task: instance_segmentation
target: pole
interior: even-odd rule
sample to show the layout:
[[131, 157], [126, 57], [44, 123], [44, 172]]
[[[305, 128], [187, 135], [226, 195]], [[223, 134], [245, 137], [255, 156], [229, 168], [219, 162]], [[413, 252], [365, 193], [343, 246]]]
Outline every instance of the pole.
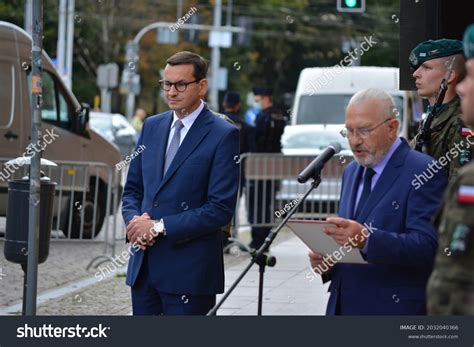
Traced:
[[[32, 158], [30, 168], [29, 220], [27, 267], [26, 316], [32, 316], [36, 315], [37, 284], [39, 229], [40, 189], [40, 169], [41, 151], [35, 151]], [[32, 58], [32, 101], [31, 105], [32, 115], [32, 132], [31, 137], [32, 143], [37, 143], [40, 137], [41, 123], [42, 95], [42, 50], [43, 18], [43, 0], [36, 0], [32, 2], [33, 25]]]
[[101, 88], [101, 112], [110, 113], [111, 111], [111, 103], [110, 92], [108, 88]]
[[[210, 104], [212, 109], [218, 112], [218, 76], [220, 64], [220, 49], [217, 44], [216, 46], [212, 48], [211, 67], [212, 74], [211, 78], [210, 99]], [[222, 0], [217, 0], [214, 9], [214, 14], [213, 23], [214, 29], [221, 26], [222, 4]]]
[[26, 0], [25, 3], [25, 9], [24, 24], [24, 28], [26, 32], [32, 36], [33, 29], [32, 28], [32, 1], [34, 0]]
[[58, 31], [57, 52], [57, 56], [58, 70], [60, 75], [63, 80], [65, 80], [65, 44], [66, 22], [66, 12], [67, 0], [60, 0], [59, 10]]
[[66, 82], [67, 86], [72, 90], [72, 72], [73, 68], [72, 66], [73, 50], [74, 28], [74, 16], [75, 0], [68, 0], [67, 21], [67, 31], [66, 54], [66, 70], [65, 72], [67, 77]]
[[180, 17], [181, 19], [183, 8], [183, 0], [178, 0], [177, 3], [177, 19], [176, 17], [177, 21]]
[[226, 26], [231, 26], [232, 24], [232, 6], [233, 8], [232, 0], [228, 0], [227, 3], [226, 21]]

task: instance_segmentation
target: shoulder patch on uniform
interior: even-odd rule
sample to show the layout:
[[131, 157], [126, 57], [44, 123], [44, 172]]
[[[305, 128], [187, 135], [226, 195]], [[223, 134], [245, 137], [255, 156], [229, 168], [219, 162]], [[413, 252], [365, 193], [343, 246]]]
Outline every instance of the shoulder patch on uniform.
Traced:
[[465, 136], [464, 137], [473, 135], [473, 134], [470, 129], [466, 127], [462, 127], [461, 130], [461, 136]]
[[470, 249], [471, 229], [468, 225], [462, 224], [456, 224], [450, 241], [449, 248], [455, 258], [457, 256], [461, 256], [464, 254]]
[[471, 150], [469, 149], [464, 149], [460, 152], [459, 161], [460, 166], [463, 166], [467, 164], [471, 161]]
[[461, 185], [458, 190], [457, 195], [457, 201], [461, 203], [472, 204], [474, 204], [474, 186], [468, 185]]

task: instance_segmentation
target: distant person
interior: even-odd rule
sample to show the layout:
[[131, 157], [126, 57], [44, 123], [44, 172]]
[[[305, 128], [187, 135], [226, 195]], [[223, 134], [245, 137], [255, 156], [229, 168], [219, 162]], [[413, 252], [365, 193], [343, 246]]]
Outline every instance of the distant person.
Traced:
[[256, 117], [260, 110], [253, 105], [249, 108], [245, 114], [244, 118], [245, 120], [250, 126], [255, 127], [255, 123]]
[[240, 93], [233, 91], [228, 91], [225, 95], [223, 101], [224, 114], [229, 117], [240, 130], [240, 154], [241, 154], [253, 151], [253, 128], [242, 118], [241, 113], [241, 106]]
[[[281, 110], [273, 106], [272, 96], [273, 92], [271, 88], [267, 87], [256, 87], [253, 89], [254, 97], [254, 107], [259, 111], [256, 117], [255, 126], [254, 151], [258, 153], [281, 153], [281, 138], [287, 119]], [[271, 208], [278, 186], [278, 182], [266, 179], [249, 181], [248, 191], [249, 195], [248, 214], [249, 222], [253, 225], [251, 230], [252, 240], [249, 247], [255, 249], [259, 249], [263, 244], [271, 229], [269, 225], [272, 221], [273, 212]]]
[[[251, 152], [253, 147], [253, 127], [248, 124], [243, 119], [240, 113], [241, 109], [240, 93], [235, 91], [229, 91], [224, 95], [223, 103], [224, 115], [239, 129], [240, 143], [240, 155]], [[240, 166], [240, 197], [242, 195], [245, 188], [245, 172], [244, 167], [245, 163], [244, 159], [239, 158]], [[230, 230], [228, 231], [224, 229], [225, 234], [223, 247], [228, 246], [232, 242], [227, 238], [232, 236]], [[226, 252], [228, 252], [229, 248], [226, 248]]]
[[138, 134], [141, 133], [144, 121], [146, 117], [146, 113], [143, 109], [139, 108], [135, 111], [135, 113], [132, 119], [131, 124]]

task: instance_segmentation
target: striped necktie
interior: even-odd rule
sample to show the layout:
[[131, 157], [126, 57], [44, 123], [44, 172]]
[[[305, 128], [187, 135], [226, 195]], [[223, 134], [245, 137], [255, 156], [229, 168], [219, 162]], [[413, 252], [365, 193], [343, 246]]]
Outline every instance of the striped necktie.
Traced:
[[166, 155], [165, 161], [164, 172], [163, 176], [165, 176], [167, 171], [173, 160], [179, 148], [180, 144], [180, 138], [181, 140], [180, 134], [181, 130], [184, 126], [181, 120], [177, 120], [174, 125], [174, 134], [167, 152]]

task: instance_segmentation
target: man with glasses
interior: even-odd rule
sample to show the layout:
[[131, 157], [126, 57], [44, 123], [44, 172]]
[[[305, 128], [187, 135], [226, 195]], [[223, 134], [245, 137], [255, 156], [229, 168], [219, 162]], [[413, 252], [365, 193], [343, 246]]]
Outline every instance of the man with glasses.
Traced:
[[[425, 291], [427, 281], [432, 269], [437, 243], [436, 232], [430, 221], [440, 203], [447, 180], [445, 170], [439, 170], [432, 178], [417, 190], [411, 183], [413, 176], [425, 171], [433, 158], [412, 150], [404, 139], [397, 136], [399, 121], [393, 113], [395, 107], [392, 97], [382, 90], [368, 89], [356, 93], [350, 100], [346, 113], [345, 127], [340, 134], [348, 139], [355, 160], [348, 165], [343, 174], [338, 217], [327, 218], [328, 225], [324, 230], [340, 247], [340, 254], [326, 255], [309, 252], [312, 268], [322, 272], [323, 281], [332, 281], [329, 287], [330, 295], [326, 313], [330, 315], [342, 315], [425, 314]], [[368, 264], [350, 264], [344, 262], [344, 253], [359, 251]]]
[[131, 286], [133, 310], [134, 315], [204, 315], [214, 306], [217, 293], [222, 293], [224, 288], [224, 269], [222, 249], [223, 233], [219, 230], [231, 221], [236, 204], [239, 181], [239, 143], [239, 130], [207, 108], [203, 100], [208, 88], [207, 73], [209, 63], [199, 55], [186, 51], [177, 53], [168, 59], [160, 85], [171, 110], [145, 119], [137, 146], [143, 145], [147, 149], [131, 162], [124, 191], [122, 212], [127, 228], [127, 238], [133, 247], [127, 273], [126, 283]]

